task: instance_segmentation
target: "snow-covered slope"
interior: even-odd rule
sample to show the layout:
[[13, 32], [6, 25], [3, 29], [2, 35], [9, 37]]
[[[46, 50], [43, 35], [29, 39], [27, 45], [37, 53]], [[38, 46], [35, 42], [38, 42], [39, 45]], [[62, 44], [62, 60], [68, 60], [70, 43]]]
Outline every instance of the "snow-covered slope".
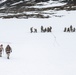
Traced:
[[[3, 44], [5, 49], [7, 44], [10, 44], [11, 48], [12, 46], [12, 51], [9, 61], [6, 57], [5, 51], [3, 54], [3, 57], [0, 58], [0, 74], [3, 75], [76, 75], [76, 40], [76, 32], [63, 32], [64, 28], [67, 27], [67, 28], [71, 25], [76, 28], [76, 19], [75, 15], [76, 11], [72, 11], [67, 13], [63, 12], [67, 15], [60, 18], [61, 17], [54, 17], [47, 19], [14, 19], [5, 19], [7, 20], [0, 19], [0, 44]], [[52, 32], [46, 33], [41, 33], [40, 27], [42, 26], [47, 27], [52, 26]], [[39, 31], [36, 33], [30, 33], [30, 28], [33, 27], [37, 29]], [[64, 14], [61, 12], [59, 12], [59, 14]]]

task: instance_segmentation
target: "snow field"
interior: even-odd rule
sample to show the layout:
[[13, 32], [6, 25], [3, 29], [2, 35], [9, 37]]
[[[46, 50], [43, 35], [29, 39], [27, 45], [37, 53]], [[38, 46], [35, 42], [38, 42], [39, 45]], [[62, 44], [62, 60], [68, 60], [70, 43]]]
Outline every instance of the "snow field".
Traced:
[[[75, 19], [76, 21], [75, 14], [76, 13], [75, 11], [71, 11], [70, 13], [69, 11], [67, 15], [60, 18], [61, 17], [55, 17], [47, 19], [32, 19], [34, 18], [28, 19], [0, 19], [0, 43], [4, 45], [4, 49], [8, 43], [12, 48], [12, 52], [10, 56], [10, 60], [6, 59], [6, 55], [4, 51], [3, 57], [0, 58], [0, 74], [3, 75], [36, 75], [76, 75], [76, 45], [76, 32], [71, 33], [67, 32], [63, 32], [64, 28], [65, 27], [69, 27], [71, 24], [74, 27], [76, 27], [76, 24]], [[52, 32], [50, 33], [41, 33], [40, 28], [42, 26], [47, 27], [52, 26]], [[32, 27], [37, 28], [38, 32], [39, 33], [30, 33], [30, 27]], [[65, 14], [65, 11], [64, 12]]]

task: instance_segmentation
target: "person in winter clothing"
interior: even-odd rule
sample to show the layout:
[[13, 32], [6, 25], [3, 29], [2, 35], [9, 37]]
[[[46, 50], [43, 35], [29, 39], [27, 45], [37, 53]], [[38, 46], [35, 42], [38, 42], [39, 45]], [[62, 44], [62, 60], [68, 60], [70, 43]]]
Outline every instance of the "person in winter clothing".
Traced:
[[11, 45], [7, 45], [5, 49], [7, 55], [7, 59], [9, 59], [10, 54], [12, 51], [11, 47], [9, 46]]
[[47, 27], [47, 32], [52, 32], [52, 27], [50, 26], [51, 27]]
[[30, 28], [31, 34], [33, 31], [33, 27]]
[[41, 27], [41, 32], [46, 32], [48, 30], [42, 26]]
[[0, 57], [2, 57], [2, 51], [4, 51], [3, 44], [1, 44], [0, 47]]

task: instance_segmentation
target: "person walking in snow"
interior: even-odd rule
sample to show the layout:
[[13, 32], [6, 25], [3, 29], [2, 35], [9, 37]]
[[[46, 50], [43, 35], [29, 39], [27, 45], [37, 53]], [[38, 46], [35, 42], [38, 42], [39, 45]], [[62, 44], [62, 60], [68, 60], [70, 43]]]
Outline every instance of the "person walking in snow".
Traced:
[[12, 51], [12, 47], [11, 49], [10, 45], [7, 45], [5, 49], [7, 55], [7, 59], [9, 59], [10, 54]]
[[2, 51], [4, 51], [3, 44], [1, 44], [0, 47], [0, 57], [2, 57]]
[[33, 27], [30, 28], [31, 34], [33, 31]]
[[47, 27], [47, 32], [52, 32], [52, 27], [50, 26], [51, 27]]

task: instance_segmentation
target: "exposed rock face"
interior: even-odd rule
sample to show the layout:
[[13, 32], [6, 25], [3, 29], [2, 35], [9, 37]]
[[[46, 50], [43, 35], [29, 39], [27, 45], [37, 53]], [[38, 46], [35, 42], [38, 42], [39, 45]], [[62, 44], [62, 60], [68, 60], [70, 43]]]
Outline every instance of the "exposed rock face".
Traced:
[[[50, 1], [43, 3], [45, 2], [38, 3], [33, 0], [33, 1], [18, 0], [14, 1], [16, 0], [10, 0], [6, 1], [0, 4], [0, 18], [50, 18], [52, 14], [53, 15], [57, 12], [55, 11], [64, 10], [76, 10], [76, 6], [74, 5], [70, 5], [70, 6], [67, 4], [66, 4], [59, 6], [50, 6], [51, 5], [55, 2], [54, 1], [50, 3], [48, 2]], [[63, 15], [59, 16], [55, 15], [55, 17], [60, 17]], [[48, 6], [46, 6], [47, 4]]]

